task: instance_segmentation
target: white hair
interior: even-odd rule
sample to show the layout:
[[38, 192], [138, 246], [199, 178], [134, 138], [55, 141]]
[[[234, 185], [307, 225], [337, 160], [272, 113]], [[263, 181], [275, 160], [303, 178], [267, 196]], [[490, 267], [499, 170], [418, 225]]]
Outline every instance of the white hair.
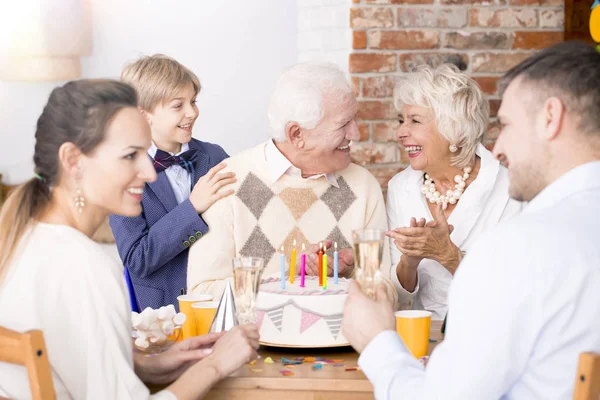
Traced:
[[340, 98], [348, 93], [353, 92], [344, 73], [337, 65], [330, 63], [302, 63], [294, 66], [285, 71], [280, 77], [270, 100], [268, 111], [269, 129], [272, 138], [278, 141], [286, 141], [286, 127], [289, 122], [297, 122], [303, 129], [313, 129], [322, 119], [324, 115], [323, 104], [323, 99], [327, 97], [334, 98]]
[[477, 145], [482, 142], [489, 123], [489, 103], [485, 98], [478, 84], [455, 66], [451, 64], [444, 64], [434, 69], [426, 65], [419, 66], [410, 73], [400, 78], [394, 89], [394, 106], [400, 113], [404, 105], [410, 105], [431, 108], [434, 112], [437, 128], [442, 137], [459, 148], [458, 153], [452, 157], [452, 165], [462, 168], [469, 166], [474, 162]]

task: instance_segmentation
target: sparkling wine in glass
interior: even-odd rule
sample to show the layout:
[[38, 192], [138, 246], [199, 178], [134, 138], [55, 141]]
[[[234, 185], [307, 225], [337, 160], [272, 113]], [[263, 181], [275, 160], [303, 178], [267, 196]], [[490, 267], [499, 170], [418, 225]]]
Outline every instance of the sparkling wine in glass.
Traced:
[[233, 265], [234, 287], [234, 294], [237, 318], [240, 325], [250, 323], [256, 322], [255, 302], [264, 266], [264, 259], [256, 257], [241, 257], [232, 259]]
[[375, 296], [375, 289], [381, 280], [381, 274], [380, 267], [382, 262], [385, 233], [383, 230], [367, 229], [361, 230], [354, 230], [352, 234], [356, 269], [356, 280], [361, 286], [363, 291], [373, 299]]

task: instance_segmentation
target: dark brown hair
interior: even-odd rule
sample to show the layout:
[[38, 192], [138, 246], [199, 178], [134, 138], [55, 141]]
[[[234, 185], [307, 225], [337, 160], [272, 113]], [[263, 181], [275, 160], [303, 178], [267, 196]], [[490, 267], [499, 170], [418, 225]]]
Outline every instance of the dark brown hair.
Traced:
[[498, 83], [502, 93], [511, 82], [518, 78], [533, 92], [533, 101], [531, 105], [537, 109], [542, 106], [546, 99], [554, 96], [561, 99], [567, 111], [574, 114], [578, 120], [578, 130], [586, 135], [600, 132], [600, 113], [598, 108], [600, 104], [600, 53], [593, 47], [583, 42], [571, 41], [558, 44], [540, 51], [508, 71]]
[[53, 90], [45, 107], [37, 123], [34, 159], [36, 177], [32, 178], [12, 191], [2, 209], [0, 216], [0, 281], [5, 274], [21, 238], [34, 219], [39, 216], [50, 201], [53, 186], [58, 182], [60, 175], [60, 167], [58, 157], [59, 148], [65, 143], [74, 143], [85, 155], [91, 152], [104, 140], [106, 128], [116, 113], [123, 108], [137, 106], [137, 96], [135, 91], [130, 85], [110, 80], [80, 80], [70, 82]]

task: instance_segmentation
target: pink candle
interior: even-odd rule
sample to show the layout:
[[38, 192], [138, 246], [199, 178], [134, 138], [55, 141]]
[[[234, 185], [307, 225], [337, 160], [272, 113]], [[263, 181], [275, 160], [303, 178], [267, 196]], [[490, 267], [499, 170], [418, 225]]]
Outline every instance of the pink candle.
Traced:
[[301, 265], [301, 283], [300, 287], [305, 287], [306, 264], [306, 261], [305, 246], [303, 242], [302, 246]]

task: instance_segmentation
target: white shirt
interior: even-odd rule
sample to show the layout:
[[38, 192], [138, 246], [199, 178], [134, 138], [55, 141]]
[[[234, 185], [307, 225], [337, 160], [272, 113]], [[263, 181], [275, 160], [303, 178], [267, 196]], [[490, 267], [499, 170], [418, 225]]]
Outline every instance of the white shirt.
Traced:
[[408, 353], [398, 335], [391, 331], [382, 332], [366, 347], [359, 359], [359, 365], [374, 385], [376, 399], [571, 399], [575, 381], [579, 353], [588, 351], [600, 353], [600, 247], [598, 239], [600, 228], [600, 161], [586, 164], [568, 172], [541, 192], [525, 209], [521, 215], [501, 224], [484, 235], [470, 250], [456, 274], [449, 293], [449, 313], [445, 340], [434, 350], [426, 370]]
[[[191, 180], [192, 178], [186, 169], [177, 164], [173, 164], [165, 170], [167, 177], [174, 192], [178, 205], [188, 198], [189, 198], [191, 191]], [[153, 159], [158, 149], [153, 141], [151, 146], [148, 150], [148, 153]], [[167, 152], [172, 155], [180, 155], [189, 149], [189, 143], [183, 143], [180, 152], [176, 154]]]
[[[6, 277], [0, 287], [0, 326], [19, 332], [35, 329], [42, 330], [48, 353], [56, 395], [58, 399], [176, 399], [170, 391], [163, 391], [153, 396], [134, 372], [131, 333], [131, 313], [124, 283], [123, 268], [104, 252], [100, 246], [75, 229], [65, 226], [38, 223], [23, 239]], [[31, 398], [27, 374], [24, 366], [0, 362], [0, 396], [19, 399]]]
[[[455, 227], [450, 236], [453, 243], [463, 251], [468, 251], [471, 245], [486, 231], [502, 220], [513, 216], [521, 211], [523, 204], [508, 197], [508, 172], [483, 145], [479, 145], [475, 151], [481, 160], [479, 172], [475, 180], [468, 186], [448, 219], [448, 223]], [[396, 266], [400, 260], [401, 254], [392, 240], [389, 240], [392, 265], [389, 272], [392, 280], [398, 291], [400, 304], [409, 304], [412, 300], [414, 309], [425, 309], [431, 311], [433, 320], [441, 320], [446, 316], [448, 288], [454, 276], [442, 265], [433, 259], [425, 259], [420, 262], [417, 272], [417, 286], [412, 293], [403, 288], [396, 273]], [[428, 207], [426, 199], [420, 191], [423, 181], [424, 172], [408, 168], [391, 179], [388, 185], [387, 213], [389, 229], [409, 226], [411, 217], [424, 218], [428, 221], [433, 219]]]
[[[276, 146], [272, 140], [269, 140], [265, 147], [265, 159], [268, 165], [269, 170], [272, 182], [274, 183], [285, 174], [292, 176], [302, 177], [302, 172], [290, 162]], [[324, 176], [329, 184], [338, 188], [339, 187], [335, 173], [329, 173], [327, 174], [321, 174], [313, 175], [303, 179], [318, 179]]]

